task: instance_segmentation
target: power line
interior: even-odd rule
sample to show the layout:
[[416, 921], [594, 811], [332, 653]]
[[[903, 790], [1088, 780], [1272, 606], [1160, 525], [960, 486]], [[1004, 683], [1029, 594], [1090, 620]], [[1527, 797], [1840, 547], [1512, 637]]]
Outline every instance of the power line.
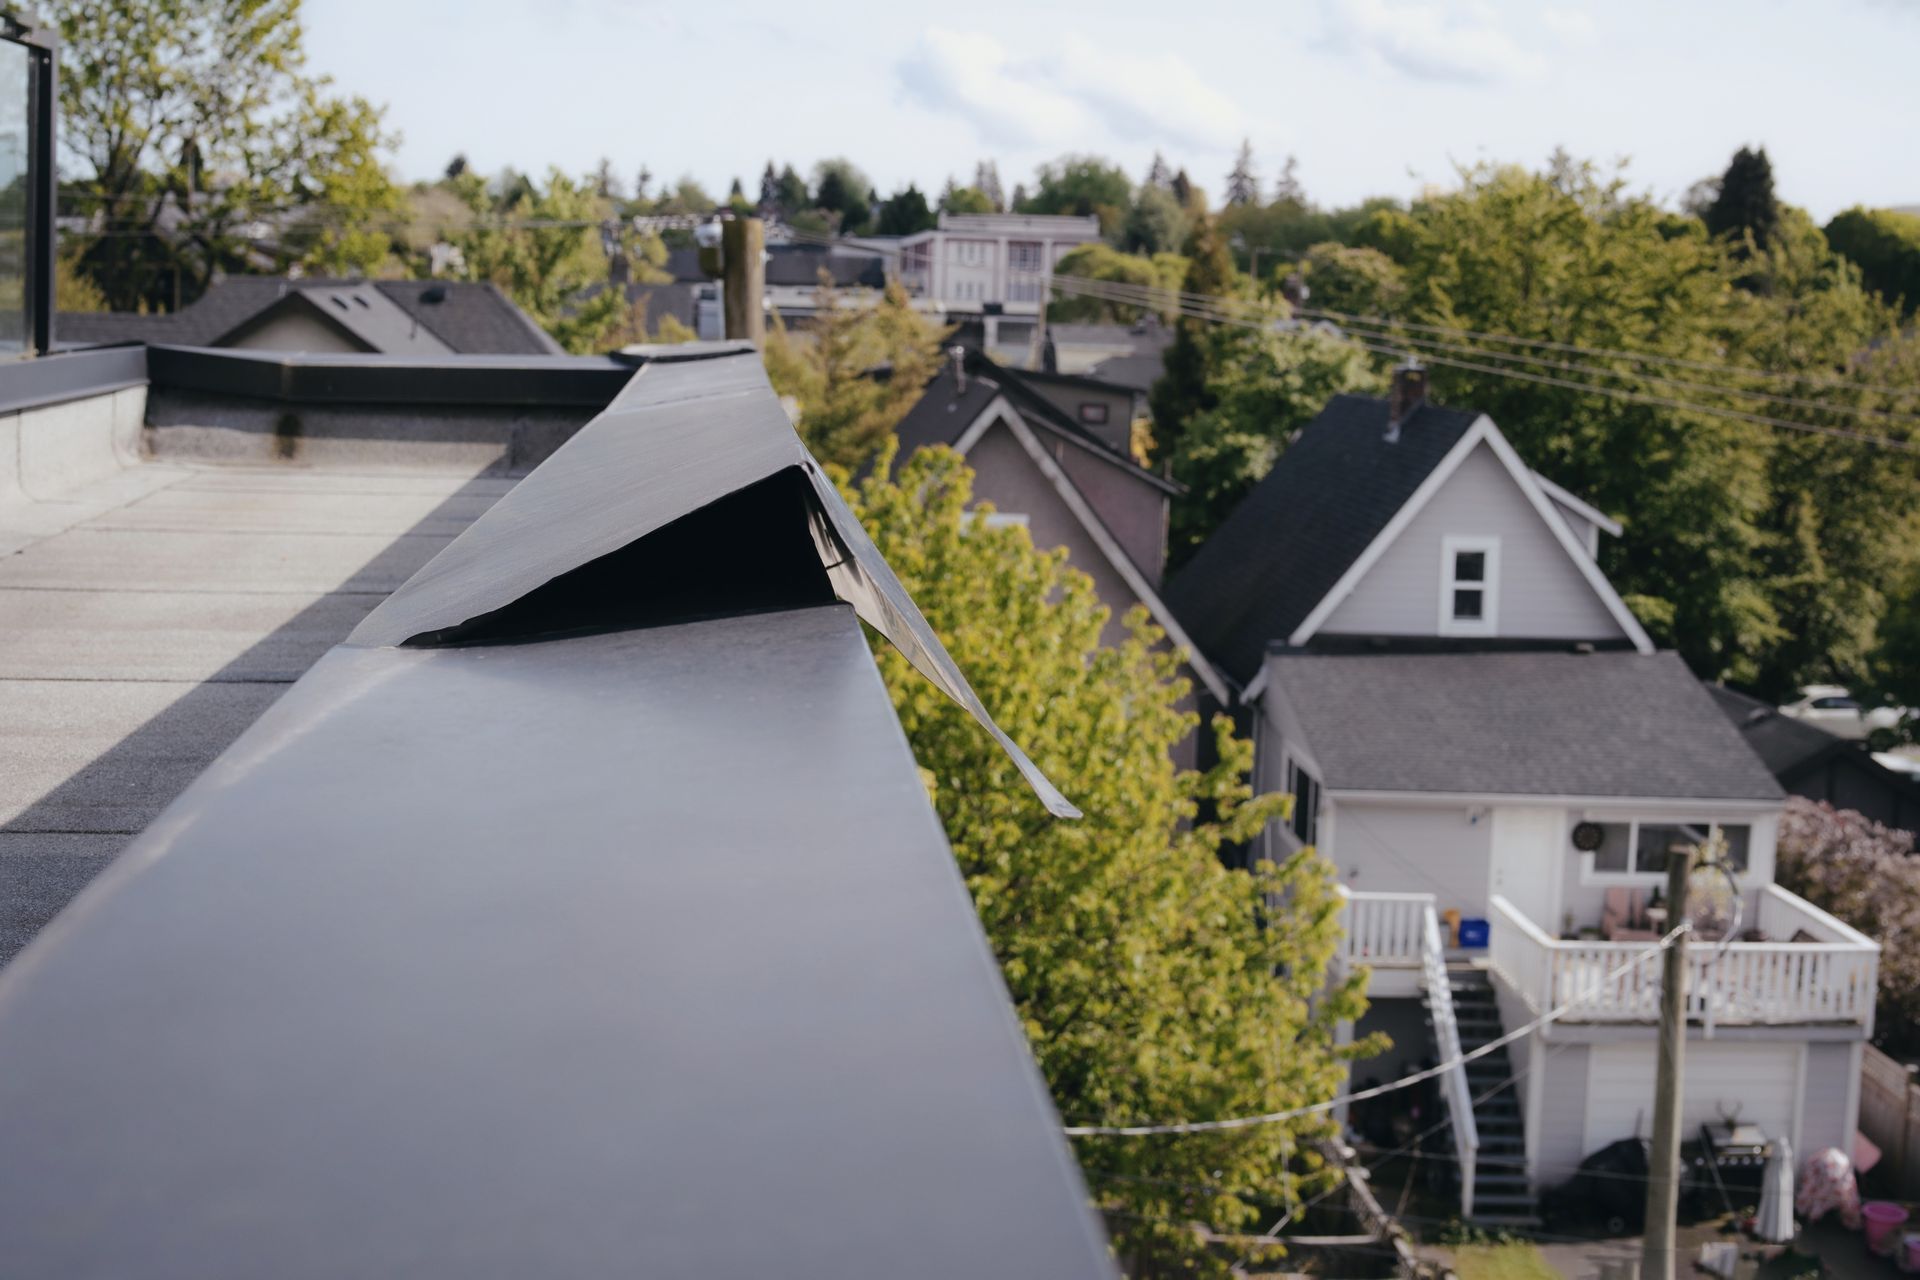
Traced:
[[[1901, 452], [1920, 453], [1920, 445], [1894, 437], [1805, 422], [1597, 384], [1422, 352], [1418, 353], [1432, 364], [1591, 393], [1601, 396], [1775, 428], [1854, 441]], [[1179, 313], [1189, 318], [1270, 332], [1270, 322], [1245, 319], [1182, 303]], [[1378, 334], [1348, 335], [1345, 339], [1370, 352], [1391, 356], [1406, 354], [1406, 348], [1386, 345]], [[1063, 283], [1064, 277], [1054, 277], [1055, 287], [1086, 296], [1141, 305], [1128, 299], [1087, 289], [1078, 283]], [[1503, 353], [1486, 353], [1497, 360]]]
[[[1601, 347], [1377, 316], [1369, 316], [1318, 308], [1294, 308], [1294, 314], [1348, 324], [1393, 327], [1520, 346], [1561, 351], [1574, 354], [1672, 366], [1707, 372], [1793, 383], [1820, 385], [1893, 396], [1920, 396], [1920, 387], [1898, 387], [1864, 383], [1848, 378], [1762, 368], [1606, 347]], [[1260, 305], [1246, 300], [1171, 288], [1061, 274], [1052, 278], [1123, 287], [1150, 295], [1129, 305], [1157, 305], [1171, 301], [1200, 302], [1244, 308]]]
[[[1184, 1135], [1242, 1129], [1267, 1125], [1327, 1112], [1339, 1106], [1386, 1095], [1434, 1078], [1486, 1056], [1558, 1020], [1580, 1002], [1571, 999], [1548, 1010], [1531, 1021], [1475, 1049], [1392, 1082], [1305, 1106], [1255, 1115], [1203, 1121], [1178, 1121], [1133, 1125], [1067, 1125], [1063, 1131], [1070, 1137], [1110, 1136], [1125, 1137]], [[1665, 950], [1692, 927], [1685, 920], [1654, 944], [1600, 979], [1602, 985], [1618, 979]]]

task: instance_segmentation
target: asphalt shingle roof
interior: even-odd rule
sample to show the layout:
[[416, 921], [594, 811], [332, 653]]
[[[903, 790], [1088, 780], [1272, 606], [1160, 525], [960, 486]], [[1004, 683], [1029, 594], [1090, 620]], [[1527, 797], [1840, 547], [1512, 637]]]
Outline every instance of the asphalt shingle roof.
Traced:
[[961, 388], [950, 365], [944, 365], [896, 428], [901, 461], [921, 447], [937, 444], [952, 445], [997, 395], [1004, 394], [1024, 420], [1048, 432], [1074, 440], [1134, 476], [1164, 490], [1179, 492], [1179, 487], [1131, 458], [1078, 424], [1028, 385], [1021, 373], [1001, 367], [979, 350], [966, 348], [966, 387]]
[[1166, 601], [1196, 644], [1243, 685], [1257, 672], [1269, 643], [1287, 638], [1331, 589], [1477, 419], [1479, 413], [1424, 405], [1402, 426], [1397, 441], [1387, 441], [1387, 401], [1378, 398], [1337, 395], [1285, 450], [1277, 463], [1167, 586]]
[[177, 312], [152, 314], [62, 312], [56, 317], [55, 336], [63, 344], [139, 341], [194, 346], [213, 345], [293, 292], [366, 289], [375, 292], [399, 308], [453, 352], [460, 354], [562, 354], [558, 345], [491, 283], [429, 280], [360, 280], [313, 278], [295, 280], [279, 276], [228, 276], [214, 283], [201, 298]]
[[1327, 789], [1424, 793], [1708, 799], [1770, 801], [1783, 797], [1777, 782], [1676, 653], [1482, 652], [1373, 655], [1275, 654], [1270, 661], [1270, 692], [1292, 706]]

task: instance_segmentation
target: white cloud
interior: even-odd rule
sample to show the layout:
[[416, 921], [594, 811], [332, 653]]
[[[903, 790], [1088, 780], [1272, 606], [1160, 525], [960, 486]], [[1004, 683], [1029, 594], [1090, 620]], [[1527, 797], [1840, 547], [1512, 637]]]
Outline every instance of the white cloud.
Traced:
[[1546, 61], [1509, 34], [1490, 5], [1469, 0], [1327, 0], [1325, 44], [1337, 51], [1355, 53], [1415, 79], [1471, 84], [1486, 84], [1538, 78], [1546, 72]]
[[993, 36], [930, 27], [898, 69], [900, 84], [909, 97], [932, 110], [965, 118], [990, 142], [1019, 146], [1077, 148], [1095, 146], [1109, 140], [1187, 147], [1232, 147], [1243, 131], [1243, 117], [1235, 105], [1178, 56], [1121, 54], [1073, 36], [1057, 49], [1015, 59]]

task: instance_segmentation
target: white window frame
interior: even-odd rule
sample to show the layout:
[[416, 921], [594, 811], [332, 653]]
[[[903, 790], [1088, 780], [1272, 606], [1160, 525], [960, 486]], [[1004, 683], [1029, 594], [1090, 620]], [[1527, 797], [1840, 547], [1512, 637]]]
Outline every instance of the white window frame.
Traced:
[[[1627, 846], [1630, 863], [1637, 860], [1641, 826], [1645, 825], [1705, 827], [1709, 830], [1737, 827], [1747, 830], [1747, 867], [1735, 872], [1742, 879], [1752, 874], [1757, 821], [1752, 817], [1703, 817], [1695, 815], [1651, 814], [1636, 817], [1611, 814], [1580, 817], [1575, 821], [1591, 821], [1601, 825], [1625, 825], [1628, 829]], [[1596, 852], [1580, 852], [1580, 880], [1583, 885], [1604, 886], [1665, 886], [1669, 875], [1665, 870], [1650, 872], [1630, 868], [1625, 871], [1600, 870], [1596, 866]]]
[[[1500, 564], [1500, 539], [1496, 536], [1468, 535], [1447, 535], [1442, 540], [1441, 586], [1438, 615], [1438, 634], [1444, 637], [1493, 637], [1498, 633]], [[1455, 588], [1482, 590], [1482, 617], [1478, 619], [1462, 619], [1454, 617], [1453, 608]], [[1484, 554], [1485, 578], [1481, 583], [1461, 582], [1456, 579], [1458, 553], [1479, 552]]]

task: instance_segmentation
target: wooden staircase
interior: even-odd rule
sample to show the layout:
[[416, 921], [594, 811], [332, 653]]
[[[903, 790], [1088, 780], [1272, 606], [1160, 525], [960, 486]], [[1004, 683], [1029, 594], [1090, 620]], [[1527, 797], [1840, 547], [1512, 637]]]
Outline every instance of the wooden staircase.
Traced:
[[[1467, 1076], [1480, 1143], [1474, 1181], [1473, 1220], [1480, 1223], [1508, 1225], [1536, 1223], [1537, 1202], [1529, 1190], [1525, 1168], [1525, 1125], [1519, 1081], [1510, 1080], [1515, 1068], [1505, 1046], [1467, 1064]], [[1462, 1049], [1470, 1053], [1505, 1034], [1493, 988], [1485, 970], [1469, 965], [1448, 965], [1448, 977]]]

